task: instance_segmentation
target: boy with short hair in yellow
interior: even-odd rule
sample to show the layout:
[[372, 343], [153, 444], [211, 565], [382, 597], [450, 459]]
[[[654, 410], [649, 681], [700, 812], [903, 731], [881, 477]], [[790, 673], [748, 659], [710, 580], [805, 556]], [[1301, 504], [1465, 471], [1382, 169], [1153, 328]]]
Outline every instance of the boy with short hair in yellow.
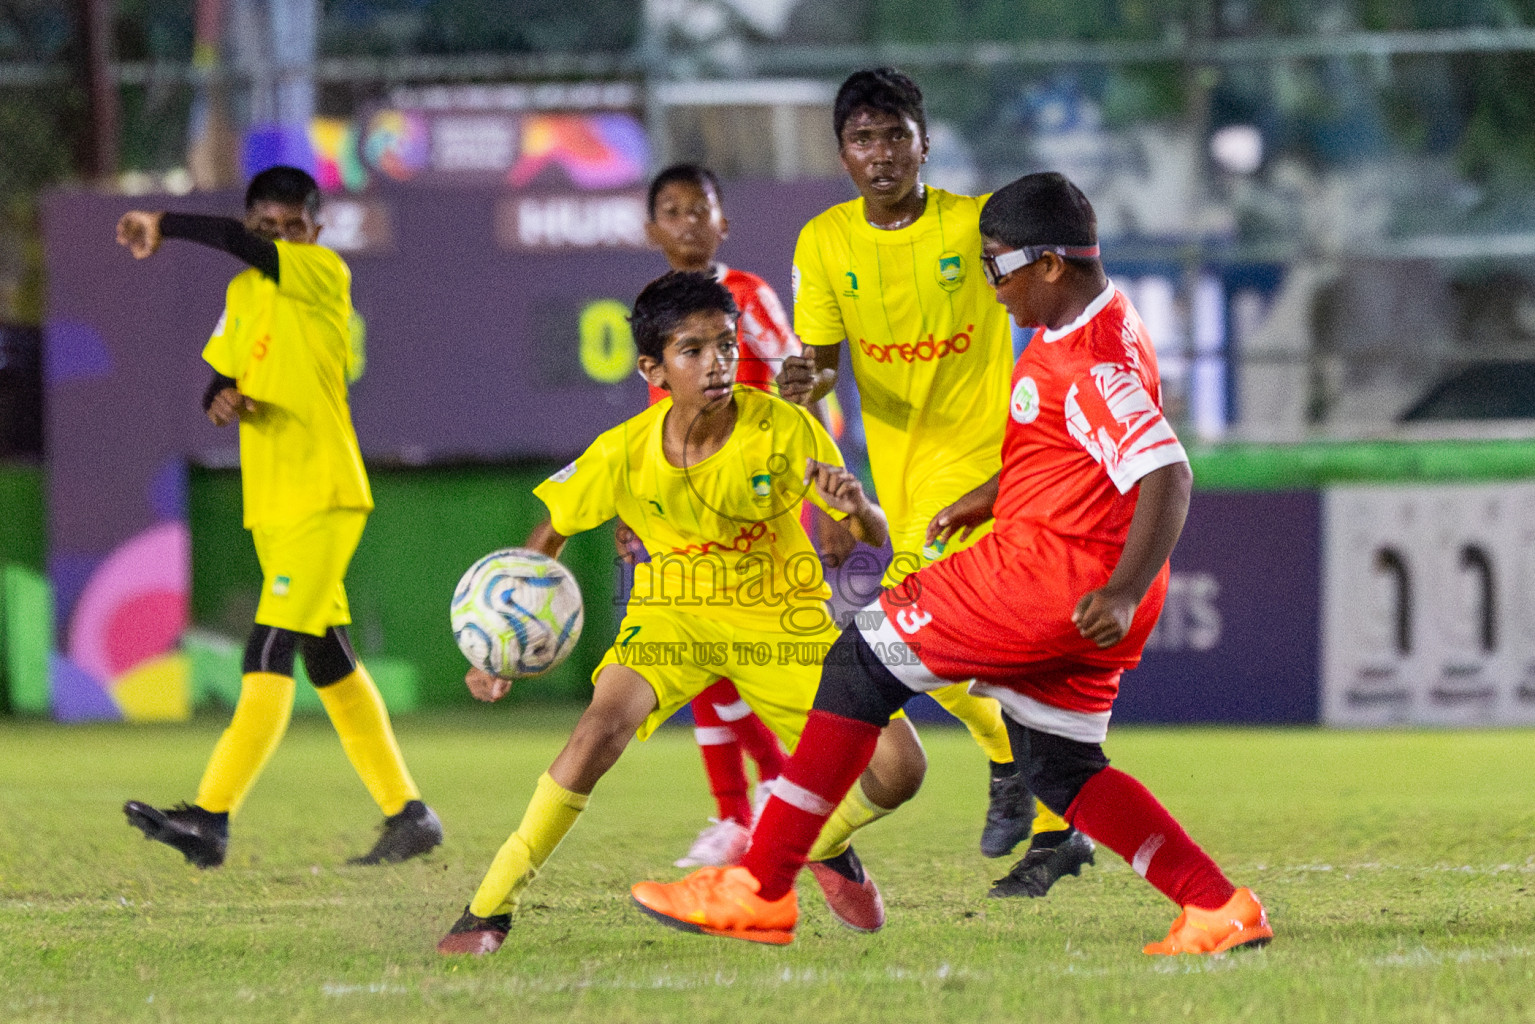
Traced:
[[[845, 80], [834, 101], [833, 122], [841, 162], [861, 196], [824, 211], [804, 225], [795, 248], [793, 272], [795, 327], [808, 352], [785, 360], [779, 381], [783, 398], [809, 402], [831, 392], [845, 338], [861, 400], [871, 473], [878, 498], [890, 517], [893, 554], [883, 585], [893, 587], [908, 574], [979, 541], [989, 527], [931, 542], [926, 539], [934, 516], [998, 471], [1013, 355], [1007, 318], [976, 266], [982, 197], [962, 196], [927, 186], [920, 179], [928, 148], [922, 92], [913, 80], [891, 67], [857, 71]], [[928, 694], [967, 727], [990, 761], [989, 808], [979, 847], [986, 857], [1004, 857], [1033, 832], [1031, 849], [991, 894], [1043, 896], [1058, 878], [1093, 862], [1093, 844], [1032, 796], [1018, 771], [998, 703], [957, 682]]]
[[[885, 540], [885, 518], [845, 467], [832, 440], [805, 410], [756, 389], [735, 386], [737, 308], [728, 290], [706, 273], [672, 272], [648, 285], [636, 301], [632, 321], [642, 374], [670, 396], [597, 438], [582, 456], [534, 489], [551, 514], [531, 535], [526, 546], [555, 557], [567, 537], [621, 516], [644, 543], [653, 560], [637, 565], [629, 606], [614, 644], [593, 674], [594, 695], [566, 745], [540, 780], [519, 827], [501, 848], [471, 902], [437, 947], [441, 953], [494, 953], [506, 938], [523, 892], [576, 821], [597, 782], [616, 762], [633, 735], [642, 739], [714, 681], [727, 675], [756, 714], [792, 750], [804, 726], [819, 682], [821, 656], [837, 632], [824, 602], [830, 594], [817, 557], [799, 522], [800, 500], [808, 499], [836, 518], [846, 518], [858, 538], [877, 545]], [[903, 718], [885, 728], [862, 785], [887, 806], [898, 806], [917, 791], [926, 764], [914, 732]], [[471, 668], [465, 682], [478, 699], [494, 701], [509, 692], [512, 682]], [[870, 931], [884, 920], [858, 916], [843, 922]]]
[[397, 745], [382, 697], [350, 645], [344, 575], [373, 504], [346, 398], [351, 346], [350, 270], [336, 253], [318, 245], [319, 188], [311, 176], [296, 167], [276, 166], [255, 175], [247, 190], [245, 219], [130, 210], [117, 224], [117, 238], [138, 260], [151, 256], [164, 238], [181, 238], [224, 250], [251, 265], [228, 286], [225, 311], [202, 355], [215, 371], [202, 406], [216, 427], [239, 421], [245, 526], [251, 531], [263, 573], [261, 597], [245, 651], [241, 689], [233, 719], [214, 749], [193, 804], [163, 810], [135, 799], [123, 807], [130, 824], [205, 869], [224, 863], [229, 825], [287, 728], [294, 699], [293, 663], [298, 650], [350, 761], [386, 818], [374, 848], [352, 862], [368, 864], [406, 860], [440, 845], [443, 830], [435, 813], [422, 802]]

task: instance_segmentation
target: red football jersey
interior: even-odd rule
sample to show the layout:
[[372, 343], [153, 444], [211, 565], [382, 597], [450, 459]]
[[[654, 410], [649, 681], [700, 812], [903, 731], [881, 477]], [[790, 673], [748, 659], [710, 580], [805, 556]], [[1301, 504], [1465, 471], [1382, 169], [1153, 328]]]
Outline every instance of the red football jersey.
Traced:
[[1156, 469], [1188, 458], [1163, 413], [1155, 350], [1143, 323], [1125, 296], [1111, 285], [1076, 322], [1057, 331], [1038, 331], [1015, 365], [1003, 450], [995, 529], [1020, 544], [1042, 530], [1091, 545], [1123, 546], [1134, 510], [1137, 480]]
[[[924, 689], [937, 682], [975, 678], [986, 693], [999, 688], [1024, 695], [1031, 702], [1096, 720], [1078, 723], [1082, 739], [1105, 727], [1121, 670], [1136, 665], [1165, 598], [1167, 570], [1165, 566], [1138, 609], [1129, 636], [1105, 651], [1081, 636], [1069, 619], [1078, 599], [1107, 581], [1123, 550], [1142, 476], [1188, 458], [1161, 409], [1156, 357], [1146, 329], [1128, 300], [1111, 285], [1071, 324], [1057, 331], [1038, 331], [1015, 365], [993, 532], [975, 545], [919, 571], [880, 598], [888, 623], [864, 635], [872, 642], [908, 642], [933, 680], [907, 666], [891, 667], [897, 676]], [[1078, 735], [1055, 722], [1052, 731]]]
[[[784, 357], [799, 353], [801, 346], [791, 327], [785, 310], [775, 292], [765, 280], [751, 273], [715, 264], [715, 276], [731, 293], [740, 311], [738, 323], [739, 357], [736, 381], [764, 391], [768, 391]], [[649, 390], [649, 404], [654, 404], [667, 393], [652, 386]]]

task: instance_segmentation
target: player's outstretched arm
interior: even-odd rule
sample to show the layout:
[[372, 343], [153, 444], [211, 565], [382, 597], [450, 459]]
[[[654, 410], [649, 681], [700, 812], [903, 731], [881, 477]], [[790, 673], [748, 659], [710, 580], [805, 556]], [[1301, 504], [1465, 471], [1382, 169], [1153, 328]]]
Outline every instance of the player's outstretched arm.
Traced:
[[117, 223], [116, 239], [138, 260], [152, 256], [165, 238], [179, 238], [222, 250], [240, 259], [275, 281], [279, 279], [279, 254], [275, 242], [253, 234], [237, 219], [225, 217], [134, 210], [124, 214]]
[[552, 521], [547, 518], [532, 530], [526, 542], [523, 547], [540, 552], [551, 558], [557, 558], [568, 538], [555, 530], [552, 526]]
[[979, 526], [993, 518], [995, 501], [998, 494], [1000, 477], [998, 473], [938, 513], [929, 524], [926, 533], [926, 543], [945, 542], [957, 534], [957, 539], [962, 542]]
[[781, 397], [788, 401], [808, 406], [822, 399], [835, 388], [840, 360], [841, 344], [818, 346], [806, 346], [806, 351], [799, 355], [786, 357], [775, 380]]
[[156, 252], [162, 240], [160, 224], [163, 213], [137, 210], [133, 210], [122, 215], [116, 226], [116, 242], [125, 247], [135, 259], [145, 259]]
[[1186, 518], [1192, 487], [1192, 472], [1187, 462], [1179, 462], [1154, 470], [1139, 481], [1139, 491], [1124, 550], [1108, 582], [1102, 587], [1083, 596], [1076, 605], [1072, 618], [1080, 633], [1101, 648], [1112, 647], [1128, 633], [1136, 608], [1174, 549]]
[[883, 544], [888, 537], [888, 524], [883, 510], [868, 499], [858, 478], [844, 467], [807, 459], [805, 482], [813, 484], [829, 507], [847, 514], [849, 528], [856, 539], [877, 547]]

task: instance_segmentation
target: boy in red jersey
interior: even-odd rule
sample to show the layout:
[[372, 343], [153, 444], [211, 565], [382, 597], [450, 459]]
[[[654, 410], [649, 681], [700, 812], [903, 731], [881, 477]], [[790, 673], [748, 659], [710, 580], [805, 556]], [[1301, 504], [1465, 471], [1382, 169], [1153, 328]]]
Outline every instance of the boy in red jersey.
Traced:
[[[918, 83], [893, 67], [855, 71], [842, 83], [832, 109], [840, 161], [860, 196], [821, 212], [802, 227], [794, 255], [794, 327], [808, 347], [804, 355], [786, 359], [779, 380], [781, 397], [814, 399], [834, 388], [845, 346], [862, 404], [870, 474], [891, 522], [892, 554], [882, 585], [892, 588], [912, 571], [978, 542], [989, 527], [982, 525], [967, 538], [930, 539], [926, 533], [934, 516], [998, 472], [1014, 353], [1006, 315], [976, 264], [981, 248], [979, 216], [986, 197], [955, 194], [925, 185], [920, 174], [928, 153], [925, 106]], [[1004, 857], [1029, 838], [1028, 853], [997, 886], [994, 895], [1045, 896], [1056, 880], [1094, 862], [1093, 844], [1029, 794], [1017, 768], [999, 703], [972, 692], [966, 681], [934, 690], [928, 695], [966, 727], [989, 762], [988, 807], [979, 845], [984, 857]], [[853, 792], [844, 813], [855, 821], [885, 813]], [[834, 852], [834, 847], [814, 850], [817, 857]]]
[[815, 706], [799, 746], [765, 810], [740, 867], [702, 870], [670, 886], [645, 881], [632, 889], [641, 908], [669, 925], [735, 936], [748, 936], [758, 915], [780, 933], [794, 914], [793, 882], [825, 816], [866, 765], [882, 724], [915, 693], [967, 678], [1002, 703], [1018, 761], [1034, 794], [1082, 832], [1124, 857], [1139, 874], [1183, 909], [1166, 939], [1145, 946], [1146, 954], [1216, 953], [1272, 938], [1263, 907], [1247, 888], [1237, 889], [1140, 782], [1110, 766], [1101, 748], [1121, 673], [1137, 664], [1166, 595], [1167, 563], [1187, 511], [1192, 478], [1184, 451], [1162, 413], [1154, 348], [1131, 304], [1105, 277], [1098, 256], [1095, 218], [1085, 196], [1060, 174], [1024, 176], [993, 195], [980, 216], [985, 274], [1016, 323], [1039, 330], [1016, 364], [1000, 473], [934, 517], [929, 536], [965, 533], [994, 518], [996, 527], [980, 542], [909, 576], [869, 608], [885, 613], [871, 629], [846, 629], [826, 658]]
[[[737, 383], [767, 392], [784, 358], [801, 350], [779, 298], [766, 281], [756, 275], [718, 263], [714, 257], [729, 234], [716, 176], [706, 167], [684, 163], [666, 167], [653, 178], [649, 187], [647, 237], [664, 255], [672, 271], [709, 273], [729, 290], [739, 310]], [[690, 702], [697, 740], [718, 815], [701, 831], [686, 854], [675, 862], [678, 867], [735, 865], [747, 847], [754, 814], [753, 802], [748, 799], [743, 750], [757, 765], [756, 805], [760, 808], [788, 757], [772, 731], [753, 713], [729, 679], [720, 679]], [[833, 568], [852, 549], [852, 536], [806, 502], [807, 528]], [[620, 524], [619, 545], [629, 561], [634, 543], [632, 531]], [[648, 393], [652, 406], [668, 394], [651, 383]]]

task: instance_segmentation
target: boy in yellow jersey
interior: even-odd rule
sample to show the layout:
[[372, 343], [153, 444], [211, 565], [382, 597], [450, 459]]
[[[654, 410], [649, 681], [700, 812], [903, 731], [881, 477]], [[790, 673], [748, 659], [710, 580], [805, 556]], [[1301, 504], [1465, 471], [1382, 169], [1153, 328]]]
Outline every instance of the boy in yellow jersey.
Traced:
[[[869, 501], [824, 429], [803, 409], [756, 389], [735, 386], [738, 310], [728, 290], [708, 273], [672, 272], [650, 283], [637, 299], [631, 321], [642, 373], [670, 396], [597, 438], [582, 456], [534, 489], [551, 514], [525, 545], [555, 556], [567, 537], [621, 516], [653, 557], [639, 565], [616, 641], [593, 674], [594, 695], [568, 742], [539, 781], [519, 827], [497, 854], [473, 899], [437, 947], [441, 953], [487, 954], [502, 946], [523, 893], [585, 808], [590, 794], [634, 736], [643, 739], [718, 678], [729, 677], [749, 706], [791, 750], [805, 726], [820, 677], [822, 655], [837, 634], [824, 601], [830, 596], [818, 558], [799, 521], [800, 502], [808, 499], [876, 546], [887, 537], [884, 514]], [[886, 806], [898, 806], [918, 790], [926, 764], [910, 722], [899, 718], [884, 728], [861, 787]], [[851, 856], [865, 900], [849, 914], [839, 873], [831, 873], [828, 901], [843, 924], [870, 931], [884, 922], [876, 889]], [[509, 692], [511, 682], [471, 668], [465, 682], [478, 699], [494, 701]], [[788, 931], [757, 941], [789, 941]]]
[[246, 193], [246, 220], [133, 210], [119, 220], [117, 238], [138, 260], [152, 256], [164, 238], [179, 238], [222, 249], [251, 265], [228, 284], [225, 311], [202, 355], [215, 372], [202, 404], [216, 426], [239, 421], [245, 526], [251, 531], [263, 573], [262, 592], [244, 655], [241, 693], [231, 722], [214, 749], [193, 804], [162, 810], [136, 800], [124, 804], [128, 822], [205, 869], [224, 862], [229, 824], [287, 728], [294, 698], [293, 661], [298, 650], [350, 761], [386, 818], [374, 847], [352, 863], [396, 862], [425, 853], [442, 842], [441, 822], [424, 802], [403, 761], [381, 696], [351, 647], [345, 626], [351, 621], [343, 580], [373, 502], [351, 420], [347, 396], [351, 314], [350, 271], [337, 253], [317, 245], [319, 190], [310, 174], [280, 165], [255, 175]]
[[[927, 543], [929, 526], [940, 512], [999, 471], [1013, 354], [1007, 317], [979, 270], [981, 197], [957, 195], [923, 185], [919, 174], [928, 150], [922, 94], [911, 78], [891, 68], [857, 71], [842, 84], [833, 108], [841, 161], [861, 196], [825, 211], [803, 227], [795, 250], [793, 273], [795, 327], [810, 354], [786, 360], [779, 381], [784, 398], [811, 402], [830, 392], [835, 383], [843, 339], [849, 341], [876, 494], [890, 518], [893, 557], [883, 583], [891, 587], [913, 571], [981, 539], [990, 526]], [[1029, 854], [993, 889], [993, 895], [1043, 896], [1062, 874], [1075, 874], [1094, 858], [1092, 842], [1034, 799], [1017, 770], [997, 701], [969, 693], [969, 684], [955, 684], [929, 694], [966, 725], [991, 762], [990, 800], [980, 848], [987, 857], [1004, 856], [1033, 831]]]

